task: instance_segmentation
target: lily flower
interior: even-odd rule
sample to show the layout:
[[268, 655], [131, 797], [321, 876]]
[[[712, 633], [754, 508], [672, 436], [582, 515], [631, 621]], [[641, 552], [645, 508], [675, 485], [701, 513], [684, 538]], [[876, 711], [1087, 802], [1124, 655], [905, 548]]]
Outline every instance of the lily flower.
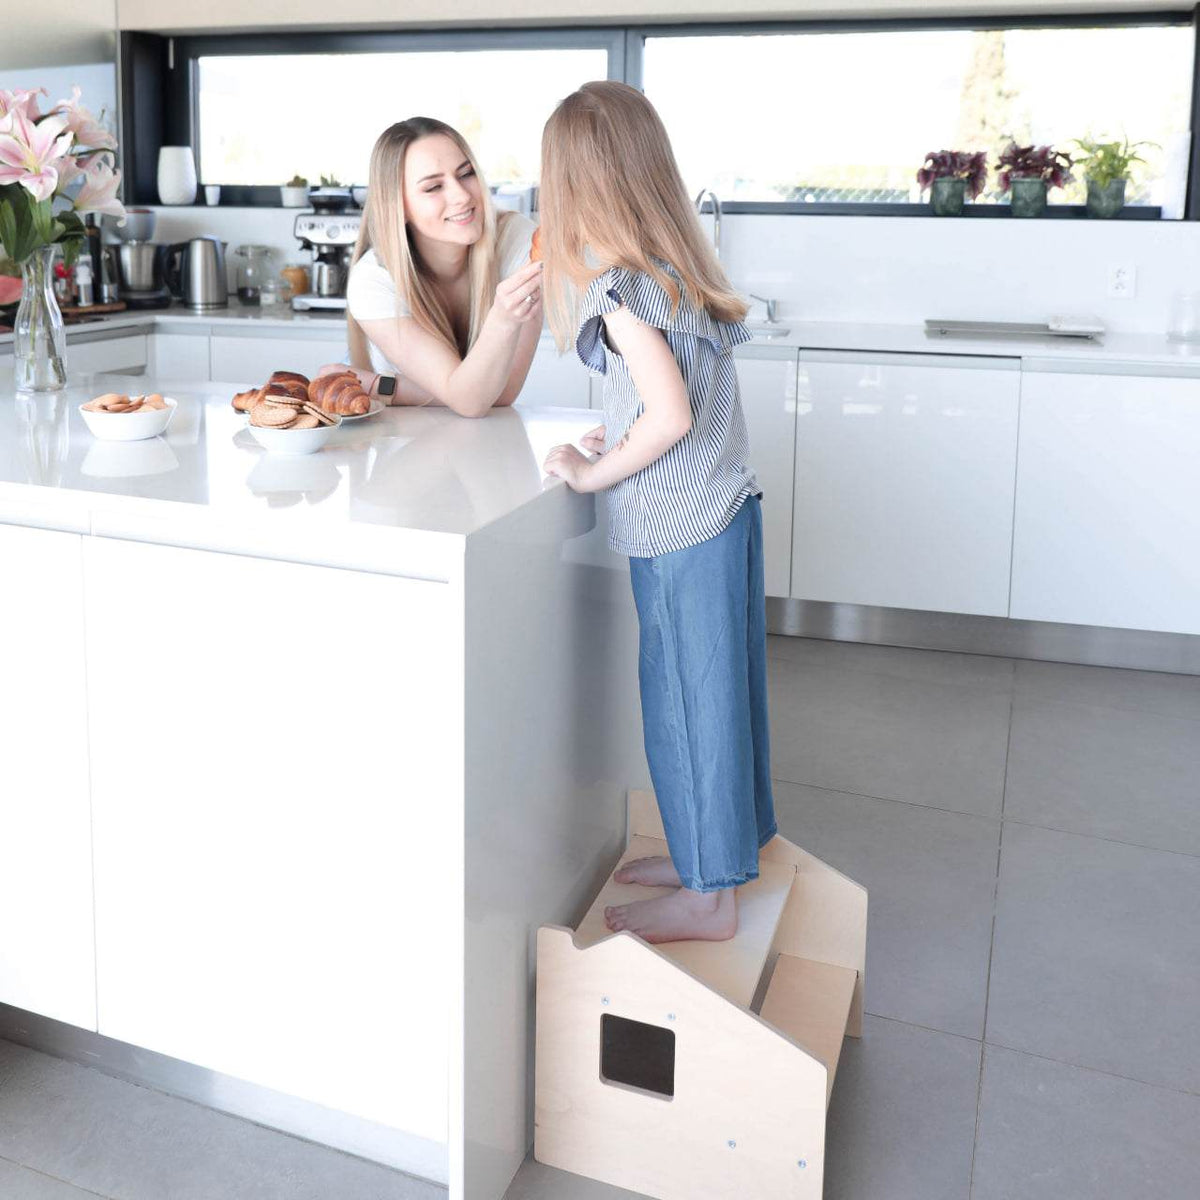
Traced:
[[65, 116], [67, 120], [67, 128], [73, 133], [77, 145], [90, 148], [115, 150], [117, 146], [116, 139], [97, 119], [90, 111], [79, 104], [81, 89], [74, 85], [71, 100], [60, 100], [50, 112]]
[[76, 212], [91, 212], [107, 214], [120, 218], [123, 225], [126, 214], [124, 206], [116, 197], [122, 172], [114, 170], [110, 154], [97, 154], [83, 167], [84, 184], [73, 201]]
[[14, 108], [0, 120], [0, 184], [20, 183], [39, 203], [54, 195], [58, 180], [58, 171], [54, 164], [65, 156], [71, 147], [72, 135], [66, 131], [66, 118], [57, 115], [45, 117], [35, 125], [22, 109]]
[[56, 168], [58, 175], [57, 192], [62, 195], [73, 183], [85, 174], [85, 166], [79, 156], [68, 154], [56, 162]]
[[0, 117], [4, 117], [13, 110], [20, 110], [32, 121], [37, 121], [42, 117], [38, 110], [37, 95], [49, 95], [45, 88], [32, 89], [0, 90]]

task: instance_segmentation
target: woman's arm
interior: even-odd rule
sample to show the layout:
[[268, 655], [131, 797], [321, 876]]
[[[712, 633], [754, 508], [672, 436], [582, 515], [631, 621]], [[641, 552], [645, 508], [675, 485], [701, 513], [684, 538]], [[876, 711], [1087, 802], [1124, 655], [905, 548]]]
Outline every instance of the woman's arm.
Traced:
[[483, 416], [510, 388], [523, 331], [532, 324], [540, 332], [542, 317], [540, 263], [524, 267], [498, 286], [495, 299], [476, 342], [462, 360], [442, 340], [422, 329], [412, 317], [359, 322], [368, 338], [390, 362], [403, 364], [404, 375], [424, 392], [464, 416]]
[[691, 409], [682, 375], [662, 331], [643, 324], [624, 306], [603, 317], [610, 340], [619, 346], [643, 405], [643, 413], [630, 427], [619, 443], [596, 461], [591, 461], [572, 445], [554, 447], [544, 466], [547, 473], [563, 478], [575, 491], [588, 492], [603, 490], [645, 468], [675, 445], [691, 429]]

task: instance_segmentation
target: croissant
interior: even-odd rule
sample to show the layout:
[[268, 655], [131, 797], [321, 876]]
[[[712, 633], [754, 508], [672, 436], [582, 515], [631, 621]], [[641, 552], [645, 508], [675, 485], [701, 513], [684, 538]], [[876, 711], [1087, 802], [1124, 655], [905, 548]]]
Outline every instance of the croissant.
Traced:
[[309, 378], [302, 374], [296, 372], [284, 371], [276, 371], [271, 376], [267, 383], [298, 383], [307, 386], [310, 382]]
[[309, 388], [309, 400], [327, 413], [340, 416], [366, 414], [370, 408], [370, 396], [364, 391], [358, 378], [352, 371], [322, 376], [312, 382]]
[[254, 388], [237, 394], [232, 398], [232, 405], [236, 411], [248, 413], [258, 401], [261, 389]]
[[307, 383], [294, 380], [277, 380], [274, 376], [261, 390], [261, 398], [267, 398], [277, 396], [307, 401], [309, 397], [309, 389]]

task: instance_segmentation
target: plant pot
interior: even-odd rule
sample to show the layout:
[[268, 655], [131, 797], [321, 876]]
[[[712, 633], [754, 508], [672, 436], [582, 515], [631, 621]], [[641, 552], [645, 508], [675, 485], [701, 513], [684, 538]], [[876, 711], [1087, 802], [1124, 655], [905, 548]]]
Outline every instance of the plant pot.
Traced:
[[1124, 206], [1127, 181], [1123, 178], [1113, 180], [1103, 187], [1088, 178], [1086, 207], [1089, 216], [1100, 218], [1111, 218], [1116, 216]]
[[1011, 183], [1011, 212], [1014, 217], [1039, 217], [1044, 215], [1047, 205], [1047, 182], [1040, 178], [1012, 178]]
[[930, 204], [934, 216], [956, 216], [961, 214], [965, 204], [966, 180], [961, 178], [946, 177], [933, 179], [931, 187]]
[[309, 194], [308, 186], [294, 186], [281, 185], [280, 190], [282, 206], [286, 208], [301, 208], [308, 206]]
[[16, 391], [43, 392], [61, 390], [66, 384], [65, 357], [65, 339], [61, 314], [53, 290], [53, 263], [56, 247], [46, 246], [35, 251], [22, 265], [23, 290], [14, 325], [13, 340], [15, 383]]

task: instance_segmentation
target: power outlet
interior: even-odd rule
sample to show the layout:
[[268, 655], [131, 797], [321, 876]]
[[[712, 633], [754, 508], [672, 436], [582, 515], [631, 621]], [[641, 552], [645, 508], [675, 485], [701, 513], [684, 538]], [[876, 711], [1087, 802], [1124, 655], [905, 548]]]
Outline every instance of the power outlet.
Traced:
[[1135, 297], [1136, 291], [1136, 266], [1130, 263], [1112, 264], [1108, 270], [1107, 294], [1110, 298], [1131, 299]]

